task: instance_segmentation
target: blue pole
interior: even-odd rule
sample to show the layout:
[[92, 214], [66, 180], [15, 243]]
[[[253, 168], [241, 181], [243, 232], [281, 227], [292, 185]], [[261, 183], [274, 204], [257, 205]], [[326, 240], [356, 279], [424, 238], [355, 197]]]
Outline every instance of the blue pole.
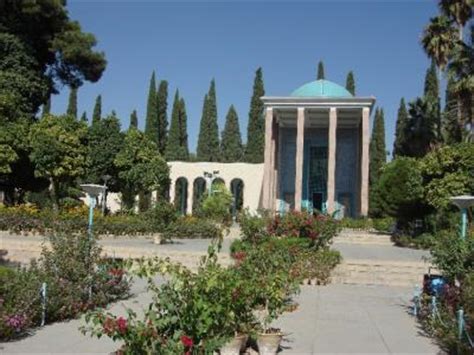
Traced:
[[462, 208], [461, 211], [461, 236], [464, 240], [466, 238], [467, 230], [467, 208]]
[[89, 214], [88, 229], [89, 239], [92, 239], [93, 218], [94, 209], [95, 205], [95, 198], [89, 195]]
[[461, 340], [462, 338], [464, 327], [464, 312], [462, 308], [458, 310], [458, 339]]

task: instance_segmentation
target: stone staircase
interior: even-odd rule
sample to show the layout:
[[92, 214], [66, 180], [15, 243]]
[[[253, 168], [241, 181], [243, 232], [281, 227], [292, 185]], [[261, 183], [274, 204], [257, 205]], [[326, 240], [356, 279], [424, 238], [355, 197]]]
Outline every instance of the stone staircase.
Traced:
[[334, 244], [345, 243], [350, 244], [373, 245], [383, 245], [392, 246], [391, 235], [385, 234], [369, 231], [357, 230], [344, 229], [338, 236], [334, 238]]

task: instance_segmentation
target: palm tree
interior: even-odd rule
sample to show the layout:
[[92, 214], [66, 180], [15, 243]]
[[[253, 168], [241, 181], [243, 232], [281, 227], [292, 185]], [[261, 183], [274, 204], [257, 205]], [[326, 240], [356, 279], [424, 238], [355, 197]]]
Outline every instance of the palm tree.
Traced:
[[439, 5], [441, 12], [446, 16], [456, 22], [458, 28], [459, 40], [463, 42], [463, 29], [466, 24], [472, 15], [473, 0], [440, 0]]
[[433, 59], [438, 67], [443, 71], [447, 65], [457, 42], [456, 33], [449, 18], [442, 15], [430, 19], [430, 23], [424, 29], [422, 40], [422, 46], [429, 57]]

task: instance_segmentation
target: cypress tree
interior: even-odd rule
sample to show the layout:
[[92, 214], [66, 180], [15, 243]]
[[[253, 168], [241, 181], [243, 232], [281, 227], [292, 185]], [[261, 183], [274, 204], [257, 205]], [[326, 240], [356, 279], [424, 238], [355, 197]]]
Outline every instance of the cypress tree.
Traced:
[[72, 86], [70, 90], [70, 92], [67, 110], [67, 114], [72, 116], [77, 119], [77, 96], [78, 88], [74, 86]]
[[428, 132], [432, 132], [434, 136], [434, 141], [441, 141], [441, 118], [440, 97], [439, 93], [440, 91], [436, 65], [434, 61], [432, 61], [430, 66], [427, 70], [425, 78], [424, 93], [424, 100], [427, 105], [427, 112], [425, 113], [426, 119], [422, 121], [428, 126], [421, 128]]
[[81, 117], [81, 121], [85, 123], [88, 123], [88, 120], [86, 111], [84, 111]]
[[462, 130], [460, 125], [458, 121], [458, 101], [454, 91], [455, 79], [451, 76], [449, 76], [447, 85], [446, 89], [445, 100], [445, 106], [443, 114], [442, 128], [445, 142], [448, 144], [453, 144], [458, 143], [462, 141]]
[[46, 116], [45, 115], [50, 113], [51, 107], [51, 95], [48, 95], [48, 98], [46, 102], [43, 106], [42, 112], [42, 116]]
[[386, 162], [385, 130], [384, 119], [384, 113], [383, 109], [376, 109], [370, 145], [369, 180], [370, 193], [369, 196], [370, 201], [369, 205], [370, 209], [370, 214], [375, 217], [380, 217], [382, 212], [380, 206], [381, 206], [380, 199], [377, 189], [377, 183], [382, 172], [382, 169]]
[[153, 71], [151, 76], [148, 95], [146, 116], [145, 127], [145, 135], [150, 139], [156, 144], [158, 145], [158, 119], [157, 96], [156, 87], [155, 72]]
[[378, 179], [381, 173], [381, 169], [386, 162], [385, 130], [384, 119], [384, 113], [383, 109], [377, 108], [375, 114], [374, 122], [372, 132], [370, 144], [370, 168], [369, 179], [370, 185], [373, 185]]
[[226, 121], [224, 129], [222, 133], [221, 146], [221, 158], [222, 162], [237, 162], [242, 160], [243, 153], [242, 142], [239, 125], [237, 113], [233, 105], [231, 105], [228, 112], [226, 117]]
[[352, 71], [349, 71], [348, 75], [347, 73], [346, 84], [346, 88], [351, 94], [355, 96], [355, 82], [354, 75]]
[[247, 144], [245, 148], [245, 161], [251, 163], [261, 163], [264, 159], [264, 145], [265, 136], [264, 131], [265, 127], [264, 106], [261, 97], [265, 95], [262, 68], [258, 68], [255, 74], [252, 98], [251, 98], [248, 122], [247, 131]]
[[167, 146], [165, 155], [167, 160], [170, 161], [178, 160], [185, 161], [189, 159], [187, 127], [187, 117], [184, 99], [180, 98], [178, 89], [176, 91], [173, 104], [170, 127]]
[[324, 64], [321, 60], [318, 64], [317, 80], [324, 80], [325, 78]]
[[216, 97], [215, 82], [213, 78], [211, 82], [208, 94], [206, 95], [203, 107], [203, 115], [201, 119], [197, 148], [197, 159], [201, 161], [207, 161], [214, 162], [219, 161], [220, 150], [219, 137], [217, 118], [217, 110]]
[[407, 109], [404, 98], [401, 98], [400, 105], [398, 111], [396, 124], [395, 137], [393, 149], [393, 158], [406, 155], [406, 141], [407, 139], [406, 132], [408, 125], [408, 121], [409, 119]]
[[159, 151], [162, 155], [165, 154], [167, 139], [168, 120], [167, 115], [167, 110], [168, 86], [168, 82], [165, 80], [160, 81], [160, 82], [157, 94], [157, 111], [158, 119], [157, 117], [158, 129], [158, 147]]
[[133, 110], [130, 116], [130, 120], [129, 129], [133, 128], [137, 129], [138, 127], [138, 118], [136, 110]]
[[102, 107], [102, 102], [101, 95], [98, 95], [96, 99], [94, 108], [93, 112], [92, 123], [93, 124], [96, 122], [100, 121], [101, 117]]

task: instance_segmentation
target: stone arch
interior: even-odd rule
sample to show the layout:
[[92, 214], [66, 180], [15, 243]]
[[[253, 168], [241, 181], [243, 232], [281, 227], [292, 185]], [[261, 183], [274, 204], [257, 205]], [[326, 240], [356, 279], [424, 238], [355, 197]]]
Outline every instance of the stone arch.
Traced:
[[175, 185], [175, 189], [174, 204], [178, 210], [181, 214], [185, 215], [187, 211], [188, 199], [188, 181], [186, 177], [178, 177], [180, 178], [176, 179]]
[[212, 184], [213, 188], [216, 184], [221, 184], [225, 185], [225, 181], [224, 179], [220, 177], [215, 177], [217, 178], [213, 179]]
[[194, 179], [193, 184], [193, 213], [198, 210], [201, 205], [202, 201], [204, 198], [207, 190], [206, 187], [206, 180], [202, 177], [198, 177]]
[[231, 180], [230, 186], [230, 190], [232, 194], [233, 198], [233, 200], [232, 213], [234, 217], [242, 210], [244, 203], [244, 183], [242, 179], [240, 178], [235, 178]]

